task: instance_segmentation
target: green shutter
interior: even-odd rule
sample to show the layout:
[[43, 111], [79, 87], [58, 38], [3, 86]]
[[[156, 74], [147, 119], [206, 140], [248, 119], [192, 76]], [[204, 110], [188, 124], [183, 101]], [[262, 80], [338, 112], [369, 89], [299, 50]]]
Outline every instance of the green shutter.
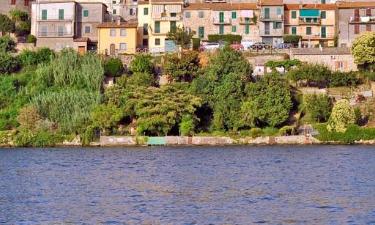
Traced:
[[235, 11], [233, 11], [232, 14], [232, 19], [236, 19], [237, 17], [237, 15]]
[[160, 21], [155, 21], [155, 33], [160, 33]]
[[148, 8], [144, 8], [144, 15], [148, 15]]
[[291, 13], [291, 17], [292, 19], [296, 19], [297, 17], [297, 11], [292, 11]]
[[326, 38], [327, 34], [326, 33], [326, 28], [327, 27], [323, 26], [321, 28], [321, 36], [322, 38]]
[[219, 25], [219, 34], [224, 34], [224, 25]]
[[59, 9], [59, 20], [64, 20], [64, 9]]
[[89, 15], [89, 11], [88, 10], [84, 10], [83, 12], [83, 16], [86, 17], [90, 16]]
[[198, 34], [199, 32], [199, 38], [204, 38], [204, 27], [199, 27]]
[[47, 10], [42, 10], [42, 20], [47, 20]]
[[249, 34], [250, 32], [250, 25], [246, 24], [245, 27], [245, 34]]
[[311, 35], [312, 34], [312, 30], [311, 29], [313, 28], [310, 27], [306, 27], [306, 35]]
[[176, 23], [176, 21], [170, 21], [170, 31], [174, 32], [175, 30], [176, 32], [176, 26], [177, 28]]
[[269, 19], [270, 17], [270, 8], [264, 8], [264, 18]]
[[297, 33], [297, 28], [295, 27], [293, 27], [291, 28], [292, 32], [290, 32], [294, 35], [298, 34]]
[[232, 26], [232, 33], [236, 33], [237, 32], [237, 28], [234, 24], [234, 26]]
[[219, 22], [222, 23], [224, 22], [224, 12], [219, 12]]
[[321, 17], [322, 19], [326, 19], [326, 11], [321, 11]]

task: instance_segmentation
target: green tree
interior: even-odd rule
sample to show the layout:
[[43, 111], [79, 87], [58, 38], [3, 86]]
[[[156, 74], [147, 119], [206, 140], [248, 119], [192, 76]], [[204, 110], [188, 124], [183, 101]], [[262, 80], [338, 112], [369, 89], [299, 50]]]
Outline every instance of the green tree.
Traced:
[[194, 134], [195, 124], [195, 119], [192, 115], [188, 114], [189, 115], [184, 115], [181, 120], [180, 125], [179, 123], [180, 134], [184, 136], [190, 136]]
[[5, 33], [9, 33], [14, 32], [15, 28], [15, 23], [7, 16], [8, 15], [0, 14], [0, 32]]
[[168, 31], [167, 37], [169, 40], [173, 40], [174, 41], [176, 45], [180, 46], [183, 48], [188, 48], [191, 42], [193, 35], [194, 37], [194, 32], [190, 32], [183, 27], [177, 27], [176, 29], [172, 29], [169, 33]]
[[157, 83], [153, 74], [138, 72], [136, 72], [129, 76], [126, 81], [126, 85], [130, 85], [134, 87], [142, 86], [146, 87], [153, 86]]
[[328, 83], [331, 76], [331, 72], [328, 67], [318, 64], [301, 64], [301, 65], [295, 68], [290, 70], [287, 74], [288, 78], [296, 82], [298, 82], [302, 81], [307, 83], [307, 85], [312, 86], [326, 86]]
[[102, 133], [107, 133], [107, 129], [108, 130], [117, 125], [123, 117], [123, 111], [119, 108], [114, 105], [110, 104], [103, 104], [96, 106], [93, 110], [91, 114], [91, 118], [93, 122], [93, 125], [101, 129]]
[[115, 77], [121, 76], [124, 70], [123, 64], [121, 60], [122, 59], [116, 58], [110, 58], [104, 62], [104, 67], [105, 75]]
[[362, 68], [366, 70], [370, 70], [375, 71], [375, 65], [374, 67], [375, 61], [375, 32], [365, 32], [355, 39], [353, 42], [351, 49], [353, 55], [356, 63]]
[[0, 52], [0, 74], [8, 73], [12, 73], [15, 72], [20, 68], [20, 64], [19, 60], [8, 53], [4, 52]]
[[284, 43], [290, 43], [296, 45], [297, 45], [302, 38], [302, 36], [298, 35], [286, 35], [283, 37]]
[[153, 73], [154, 65], [152, 61], [152, 56], [147, 54], [137, 54], [130, 64], [130, 70], [134, 73], [138, 72], [143, 73], [149, 73], [149, 74]]
[[166, 74], [170, 75], [174, 80], [179, 81], [190, 82], [196, 77], [199, 70], [199, 57], [197, 52], [193, 51], [188, 51], [186, 52], [182, 52], [180, 57], [176, 54], [170, 54], [165, 56], [164, 70]]
[[318, 95], [314, 94], [308, 94], [303, 96], [303, 105], [304, 111], [307, 116], [308, 120], [311, 122], [326, 122], [328, 119], [330, 115], [332, 108], [332, 104], [331, 100], [327, 95], [321, 94]]
[[0, 38], [0, 52], [11, 52], [15, 51], [15, 48], [16, 44], [14, 40], [8, 35], [6, 35], [1, 37]]
[[354, 124], [356, 118], [354, 110], [350, 105], [348, 100], [342, 99], [344, 100], [339, 100], [334, 106], [332, 110], [332, 112], [327, 125], [327, 130], [331, 132], [345, 132], [348, 126], [349, 125]]
[[247, 87], [247, 96], [242, 106], [242, 110], [244, 121], [244, 126], [253, 126], [254, 124], [258, 126], [267, 126], [276, 127], [286, 122], [289, 117], [290, 111], [292, 108], [292, 97], [290, 88], [286, 80], [276, 73], [266, 75], [255, 83], [250, 83]]

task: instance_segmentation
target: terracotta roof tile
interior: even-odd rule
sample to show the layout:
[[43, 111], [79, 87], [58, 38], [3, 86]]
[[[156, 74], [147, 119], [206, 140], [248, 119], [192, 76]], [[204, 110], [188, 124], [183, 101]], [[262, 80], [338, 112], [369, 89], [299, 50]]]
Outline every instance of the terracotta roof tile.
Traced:
[[371, 7], [375, 7], [375, 1], [371, 0], [370, 2], [370, 0], [366, 2], [342, 2], [337, 4], [338, 6], [338, 8], [362, 8]]
[[283, 0], [259, 0], [259, 4], [262, 6], [276, 6], [283, 5]]
[[186, 7], [185, 6], [184, 10], [219, 10], [223, 11], [238, 10], [253, 10], [257, 9], [257, 5], [254, 3], [231, 3], [233, 4], [227, 3], [191, 3]]

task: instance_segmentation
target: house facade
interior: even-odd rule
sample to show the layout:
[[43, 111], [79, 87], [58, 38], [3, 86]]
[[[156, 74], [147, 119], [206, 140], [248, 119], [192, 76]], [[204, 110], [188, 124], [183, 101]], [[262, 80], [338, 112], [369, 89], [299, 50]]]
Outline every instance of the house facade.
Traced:
[[10, 10], [17, 9], [23, 11], [29, 12], [30, 14], [31, 6], [31, 2], [32, 4], [33, 0], [0, 0], [0, 14], [8, 14]]
[[97, 25], [104, 22], [104, 14], [107, 8], [101, 3], [80, 3], [63, 1], [59, 2], [45, 1], [39, 1], [32, 4], [31, 34], [37, 37], [37, 47], [48, 47], [58, 51], [64, 48], [74, 48], [82, 53], [88, 50], [96, 50], [97, 42]]
[[137, 29], [138, 25], [136, 21], [122, 22], [119, 19], [115, 22], [107, 22], [97, 25], [98, 31], [98, 53], [106, 55], [129, 54], [135, 54], [137, 45]]
[[179, 27], [183, 27], [182, 11], [183, 5], [183, 1], [177, 0], [151, 0], [147, 1], [138, 3], [138, 18], [139, 42], [139, 46], [146, 48], [152, 53], [156, 53], [171, 52], [176, 50], [176, 46], [172, 40], [168, 40], [167, 36], [168, 32]]
[[259, 2], [260, 11], [259, 26], [259, 34], [263, 42], [269, 44], [276, 45], [283, 42], [284, 28], [284, 5], [282, 0], [264, 0]]
[[259, 34], [258, 24], [259, 12], [255, 3], [234, 3], [230, 4], [226, 3], [192, 3], [184, 7], [183, 23], [185, 28], [195, 31], [195, 37], [203, 39], [207, 39], [210, 34], [233, 34], [240, 35], [246, 40], [260, 41]]
[[333, 47], [335, 43], [336, 27], [336, 4], [285, 4], [285, 24], [284, 33], [292, 35], [300, 35], [302, 38], [302, 44], [306, 46], [312, 47], [317, 45]]
[[126, 21], [131, 20], [133, 20], [137, 18], [137, 6], [138, 0], [101, 0], [107, 7], [107, 9], [111, 18], [109, 19], [114, 21], [118, 17], [119, 17]]
[[337, 5], [338, 9], [338, 36], [339, 46], [345, 46], [350, 47], [355, 38], [362, 33], [368, 31], [375, 32], [375, 1], [367, 2], [342, 2]]

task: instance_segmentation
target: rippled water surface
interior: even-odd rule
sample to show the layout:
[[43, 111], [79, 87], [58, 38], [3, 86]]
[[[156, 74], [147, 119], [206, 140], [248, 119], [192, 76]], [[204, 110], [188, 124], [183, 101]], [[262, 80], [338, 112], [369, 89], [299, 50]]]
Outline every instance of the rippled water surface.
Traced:
[[50, 149], [0, 149], [0, 224], [171, 224], [359, 224], [375, 224], [375, 148], [370, 146], [334, 146], [274, 147], [211, 147], [151, 148], [118, 148], [106, 149], [102, 148]]

